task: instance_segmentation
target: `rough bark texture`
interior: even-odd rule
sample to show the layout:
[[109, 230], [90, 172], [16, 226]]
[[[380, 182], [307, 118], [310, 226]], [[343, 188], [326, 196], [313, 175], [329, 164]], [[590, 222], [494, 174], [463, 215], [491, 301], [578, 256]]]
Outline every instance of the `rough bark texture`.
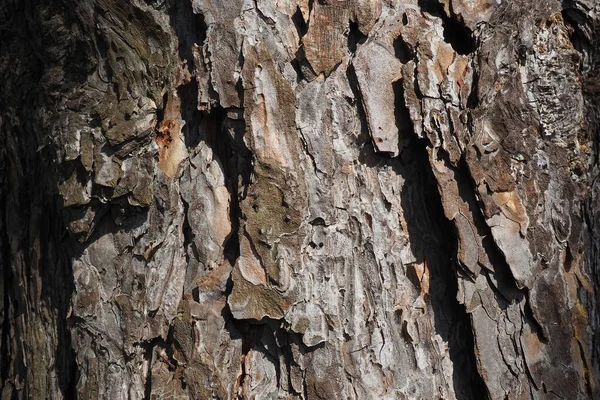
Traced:
[[0, 3], [0, 377], [1, 398], [376, 399], [598, 399], [600, 303], [600, 191], [598, 153], [600, 75], [600, 4], [593, 0], [218, 0], [5, 0]]

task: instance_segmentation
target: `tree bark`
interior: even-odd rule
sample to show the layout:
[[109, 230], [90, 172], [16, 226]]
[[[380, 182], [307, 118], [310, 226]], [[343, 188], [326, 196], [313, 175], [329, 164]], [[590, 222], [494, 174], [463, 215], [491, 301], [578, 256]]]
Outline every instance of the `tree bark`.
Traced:
[[213, 399], [598, 399], [600, 268], [599, 142], [600, 4], [593, 0], [406, 0], [165, 0], [4, 0], [0, 5], [0, 339], [0, 398]]

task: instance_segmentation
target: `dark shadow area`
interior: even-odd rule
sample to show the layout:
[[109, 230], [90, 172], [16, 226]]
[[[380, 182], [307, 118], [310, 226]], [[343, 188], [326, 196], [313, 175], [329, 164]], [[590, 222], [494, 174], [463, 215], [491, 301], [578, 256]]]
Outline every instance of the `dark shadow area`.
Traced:
[[458, 399], [469, 399], [478, 400], [487, 398], [487, 389], [477, 369], [473, 334], [471, 326], [470, 316], [456, 298], [458, 287], [458, 268], [456, 258], [458, 240], [453, 225], [445, 216], [436, 180], [432, 172], [427, 151], [428, 142], [424, 139], [419, 139], [415, 137], [409, 147], [403, 151], [409, 154], [403, 158], [407, 163], [397, 171], [405, 180], [402, 192], [401, 204], [405, 214], [411, 248], [417, 259], [416, 263], [426, 263], [430, 272], [429, 301], [433, 310], [435, 331], [448, 343], [449, 352], [454, 368], [453, 379], [454, 389]]
[[154, 354], [154, 349], [158, 346], [164, 345], [164, 341], [160, 338], [156, 338], [149, 342], [139, 343], [139, 346], [144, 350], [143, 358], [148, 364], [148, 368], [146, 372], [146, 378], [144, 390], [144, 400], [151, 400], [152, 386], [152, 365]]
[[296, 73], [296, 82], [299, 83], [304, 80], [308, 81], [312, 81], [316, 78], [316, 74], [313, 69], [306, 57], [304, 49], [302, 45], [298, 49], [295, 54], [295, 58], [291, 62], [291, 64], [294, 69]]
[[440, 3], [439, 0], [418, 0], [418, 5], [421, 10], [435, 17], [441, 18], [445, 18], [446, 16], [443, 4]]
[[444, 36], [444, 40], [451, 45], [458, 54], [465, 55], [471, 54], [476, 49], [476, 43], [471, 30], [461, 21], [455, 17], [451, 17], [443, 19]]
[[239, 232], [242, 215], [239, 202], [245, 197], [245, 190], [249, 184], [252, 171], [252, 156], [243, 139], [245, 132], [245, 125], [242, 109], [223, 109], [219, 107], [214, 107], [208, 112], [201, 113], [197, 134], [197, 140], [203, 141], [212, 149], [214, 159], [218, 161], [222, 167], [225, 178], [225, 183], [230, 195], [230, 220], [232, 225], [231, 232], [224, 245], [225, 256], [233, 266], [239, 254]]
[[[471, 91], [467, 99], [467, 107], [471, 109], [476, 109], [479, 104], [479, 95], [478, 91], [479, 83], [479, 72], [477, 68], [473, 68], [473, 74]], [[468, 116], [469, 119], [473, 119], [471, 113], [469, 113]], [[473, 121], [469, 121], [470, 124]]]
[[[239, 254], [239, 225], [241, 214], [239, 202], [243, 194], [239, 191], [250, 183], [251, 167], [251, 154], [244, 143], [245, 125], [243, 114], [243, 89], [238, 81], [238, 93], [240, 93], [242, 108], [225, 109], [219, 106], [218, 94], [209, 86], [212, 105], [211, 109], [199, 111], [198, 106], [198, 84], [194, 75], [190, 82], [176, 89], [181, 102], [180, 108], [181, 116], [185, 123], [182, 130], [186, 147], [193, 153], [195, 148], [202, 142], [206, 143], [213, 153], [213, 157], [221, 166], [225, 179], [225, 183], [230, 195], [230, 218], [232, 229], [224, 244], [225, 256], [233, 266]], [[191, 50], [195, 44], [202, 45], [206, 39], [207, 27], [203, 15], [193, 13], [191, 2], [182, 2], [172, 1], [170, 12], [170, 20], [179, 40], [179, 52], [181, 58], [187, 60], [189, 66], [193, 66]], [[190, 246], [194, 234], [188, 222], [187, 211], [184, 226], [185, 241]], [[295, 20], [294, 22], [300, 24], [297, 28], [305, 33], [306, 26]], [[240, 67], [244, 64], [243, 54], [240, 53], [239, 59]], [[197, 168], [190, 159], [190, 167]], [[303, 22], [301, 13], [298, 18]]]
[[199, 130], [203, 120], [202, 112], [198, 110], [198, 85], [196, 80], [194, 78], [187, 84], [181, 86], [176, 90], [181, 103], [180, 109], [181, 117], [185, 122], [185, 124], [182, 129], [185, 144], [187, 148], [195, 148], [200, 142], [201, 138], [199, 132]]
[[575, 1], [571, 0], [562, 0], [562, 16], [565, 22], [565, 26], [572, 28], [568, 30], [570, 40], [576, 50], [583, 54], [589, 54], [592, 49], [593, 45], [592, 41], [595, 33], [592, 25], [588, 17], [583, 10], [580, 9], [581, 6]]
[[356, 51], [359, 44], [364, 44], [368, 37], [367, 35], [360, 31], [359, 26], [357, 22], [351, 20], [349, 24], [349, 28], [348, 32], [347, 43], [349, 50], [353, 55]]
[[[279, 320], [273, 320], [266, 317], [259, 321], [253, 320], [239, 320], [234, 318], [227, 304], [223, 309], [221, 314], [225, 323], [225, 327], [229, 333], [232, 340], [241, 340], [242, 344], [241, 365], [241, 374], [238, 381], [238, 386], [242, 386], [247, 376], [246, 365], [246, 358], [250, 351], [260, 352], [275, 366], [277, 386], [281, 388], [281, 375], [279, 351], [283, 353], [286, 364], [288, 382], [287, 382], [289, 390], [293, 393], [290, 370], [293, 359], [293, 355], [289, 345], [290, 339], [293, 339], [294, 333], [283, 330], [280, 326], [281, 324]], [[227, 293], [231, 293], [232, 283], [230, 278]]]
[[[349, 63], [346, 71], [346, 75], [353, 95], [353, 99], [346, 99], [350, 104], [356, 106], [360, 122], [361, 129], [357, 139], [357, 145], [362, 151], [369, 148], [365, 145], [370, 143], [370, 137], [367, 118], [361, 93], [359, 87], [355, 69], [351, 62]], [[359, 159], [360, 162], [367, 162], [370, 167], [374, 167], [377, 163], [370, 165], [374, 161], [367, 157], [362, 157], [362, 153], [360, 154], [363, 159]], [[371, 151], [374, 151], [371, 145]], [[382, 159], [386, 157], [383, 154]]]
[[[8, 384], [7, 378], [27, 380], [28, 368], [26, 354], [32, 348], [21, 348], [31, 336], [22, 331], [19, 320], [24, 321], [29, 328], [56, 331], [56, 339], [52, 363], [55, 369], [58, 387], [64, 398], [76, 399], [77, 369], [69, 324], [67, 318], [74, 288], [71, 260], [76, 244], [75, 238], [66, 232], [66, 219], [61, 207], [62, 200], [53, 195], [57, 176], [52, 160], [46, 156], [50, 151], [35, 154], [35, 126], [32, 118], [20, 126], [19, 130], [3, 131], [17, 145], [6, 151], [14, 150], [18, 153], [7, 156], [5, 166], [10, 175], [18, 180], [18, 186], [13, 179], [6, 179], [0, 187], [0, 248], [2, 252], [0, 263], [2, 267], [4, 319], [1, 324], [2, 352], [0, 356], [0, 372], [3, 382]], [[28, 396], [27, 388], [14, 392]], [[11, 249], [10, 242], [17, 246]]]
[[[72, 239], [66, 233], [61, 221], [57, 218], [50, 217], [48, 223], [48, 229], [42, 234], [47, 234], [49, 240], [45, 242], [43, 251], [44, 257], [44, 265], [57, 265], [56, 271], [44, 268], [43, 281], [47, 283], [44, 287], [45, 297], [52, 299], [52, 303], [56, 310], [57, 334], [58, 339], [56, 353], [56, 360], [59, 371], [64, 371], [65, 375], [58, 378], [61, 390], [66, 398], [73, 399], [77, 398], [76, 386], [79, 378], [75, 351], [72, 345], [72, 338], [69, 319], [64, 317], [68, 315], [71, 302], [71, 297], [74, 290], [74, 281], [72, 267], [72, 258], [68, 253], [60, 250], [73, 248]], [[56, 243], [57, 249], [51, 249], [51, 243]], [[56, 213], [50, 215], [60, 215]]]
[[[0, 355], [0, 382], [7, 382], [9, 371], [9, 337], [10, 321], [8, 315], [5, 315], [9, 312], [6, 308], [10, 303], [9, 292], [6, 288], [6, 286], [10, 287], [14, 285], [13, 279], [8, 266], [8, 262], [10, 255], [8, 248], [8, 241], [4, 233], [0, 238], [0, 250], [2, 254], [0, 258], [1, 277], [3, 281], [2, 286], [3, 307], [2, 314], [3, 319], [0, 323], [0, 344], [1, 348]], [[0, 206], [4, 210], [5, 203], [0, 198]], [[0, 222], [0, 229], [4, 230], [5, 223]]]
[[437, 0], [419, 0], [418, 4], [422, 11], [427, 13], [442, 20], [444, 32], [444, 40], [451, 45], [458, 54], [464, 55], [472, 53], [475, 49], [476, 44], [471, 29], [467, 27], [459, 16], [453, 14], [450, 8], [450, 16], [447, 15], [442, 4]]
[[401, 35], [395, 39], [393, 44], [395, 56], [404, 64], [408, 63], [409, 61], [413, 59], [415, 54], [413, 50], [404, 40]]
[[195, 44], [201, 47], [206, 39], [207, 26], [203, 15], [194, 13], [191, 1], [169, 0], [169, 13], [171, 25], [175, 31], [176, 35], [179, 40], [179, 45], [178, 49], [181, 60], [186, 60], [192, 72], [194, 69], [194, 62], [192, 50]]
[[517, 287], [513, 276], [509, 266], [504, 256], [493, 239], [491, 229], [487, 223], [475, 196], [476, 191], [476, 187], [467, 163], [464, 156], [459, 160], [457, 168], [452, 168], [450, 163], [449, 156], [441, 147], [438, 151], [438, 155], [442, 157], [449, 168], [453, 169], [455, 178], [459, 191], [460, 197], [468, 204], [471, 215], [479, 236], [483, 238], [482, 244], [495, 271], [489, 271], [494, 277], [497, 283], [489, 286], [496, 291], [498, 303], [501, 309], [506, 309], [508, 304], [515, 301], [518, 302], [522, 300], [524, 292]]
[[[448, 343], [450, 356], [454, 366], [453, 384], [457, 398], [478, 400], [487, 398], [487, 388], [477, 369], [473, 334], [469, 315], [456, 298], [458, 287], [458, 266], [456, 258], [458, 242], [454, 226], [445, 216], [440, 193], [431, 166], [427, 149], [430, 143], [425, 139], [420, 139], [416, 136], [405, 100], [402, 80], [394, 83], [396, 122], [400, 133], [399, 137], [404, 146], [399, 157], [391, 157], [375, 152], [372, 144], [369, 139], [367, 122], [354, 70], [350, 64], [347, 74], [361, 122], [361, 132], [359, 141], [361, 146], [359, 161], [372, 168], [390, 167], [405, 180], [401, 195], [401, 204], [406, 220], [411, 249], [416, 258], [416, 263], [426, 264], [430, 272], [429, 291], [427, 299], [433, 310], [435, 331]], [[415, 275], [412, 280], [420, 286]]]
[[[0, 6], [0, 45], [7, 65], [21, 65], [18, 71], [0, 67], [5, 82], [0, 90], [0, 184], [0, 275], [2, 292], [0, 372], [0, 392], [11, 396], [10, 385], [14, 389], [13, 398], [25, 398], [33, 396], [27, 376], [55, 373], [59, 394], [68, 399], [76, 399], [77, 367], [67, 320], [74, 284], [70, 255], [73, 239], [67, 235], [60, 202], [55, 195], [57, 181], [55, 151], [43, 141], [48, 133], [41, 119], [49, 117], [50, 112], [41, 117], [40, 108], [52, 109], [52, 97], [40, 83], [46, 71], [58, 63], [56, 56], [49, 48], [56, 44], [54, 51], [59, 52], [69, 44], [61, 43], [65, 32], [48, 31], [48, 15], [69, 19], [69, 12], [56, 2], [34, 2], [25, 0], [3, 2]], [[65, 87], [77, 86], [91, 67], [88, 56], [92, 50], [83, 41], [77, 41], [63, 53]], [[48, 351], [47, 370], [34, 369], [28, 361], [42, 355], [32, 353], [32, 347]], [[31, 343], [32, 339], [47, 334], [47, 342]], [[15, 382], [20, 380], [26, 387], [15, 388]]]
[[300, 44], [302, 40], [302, 39], [306, 34], [308, 30], [308, 27], [299, 6], [297, 6], [296, 10], [292, 16], [292, 20], [296, 29], [298, 35], [299, 41]]
[[[232, 229], [223, 244], [225, 257], [233, 267], [240, 254], [241, 223], [243, 218], [240, 203], [245, 197], [247, 188], [250, 184], [252, 171], [252, 154], [244, 142], [245, 129], [244, 112], [244, 90], [239, 81], [237, 85], [242, 107], [225, 109], [219, 106], [219, 97], [213, 88], [209, 88], [212, 106], [207, 110], [198, 111], [198, 85], [194, 76], [191, 82], [178, 88], [178, 95], [181, 101], [181, 115], [185, 123], [182, 133], [187, 147], [190, 152], [190, 168], [199, 168], [192, 162], [197, 146], [203, 142], [212, 150], [213, 158], [221, 167], [225, 180], [225, 185], [230, 195], [229, 214]], [[221, 312], [225, 327], [232, 340], [242, 340], [241, 375], [236, 384], [241, 386], [246, 376], [244, 359], [251, 349], [260, 351], [262, 332], [265, 327], [261, 321], [235, 320], [227, 303]], [[311, 69], [300, 46], [296, 59], [291, 62], [300, 82]], [[184, 232], [186, 245], [186, 254], [194, 251], [193, 244], [194, 232], [188, 221], [187, 210], [184, 225]], [[298, 7], [293, 18], [300, 40], [308, 29]], [[189, 31], [180, 28], [177, 32], [181, 45], [190, 47], [191, 41], [185, 38]], [[233, 282], [230, 275], [223, 295], [226, 299], [231, 293]], [[178, 26], [177, 18], [185, 18], [176, 12], [172, 17], [173, 25]], [[201, 25], [201, 40], [205, 39], [206, 27]], [[198, 287], [193, 292], [193, 299], [199, 300]], [[275, 23], [263, 15], [259, 15], [268, 24]], [[279, 360], [275, 357], [270, 357], [273, 364], [278, 366]], [[241, 52], [238, 65], [243, 66], [244, 60]], [[171, 337], [166, 345], [175, 345]], [[184, 203], [184, 208], [190, 207]]]

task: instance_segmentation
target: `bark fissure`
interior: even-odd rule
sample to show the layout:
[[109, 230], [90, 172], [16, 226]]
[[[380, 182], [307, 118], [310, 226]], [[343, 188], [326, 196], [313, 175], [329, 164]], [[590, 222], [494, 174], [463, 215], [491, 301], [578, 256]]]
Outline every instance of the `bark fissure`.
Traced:
[[[10, 254], [5, 212], [6, 208], [5, 193], [8, 192], [6, 188], [7, 183], [4, 178], [5, 174], [2, 173], [1, 191], [0, 202], [1, 211], [0, 220], [0, 236], [1, 244], [0, 248], [1, 254], [0, 265], [2, 269], [2, 318], [0, 342], [0, 391], [3, 391], [8, 382], [10, 371], [10, 342], [9, 344], [11, 326], [10, 311], [11, 298], [8, 288], [12, 287], [13, 283], [10, 264]], [[0, 172], [6, 171], [5, 155], [6, 150], [0, 150]], [[4, 135], [3, 136], [3, 149], [6, 149]], [[0, 129], [4, 130], [4, 126], [0, 126]]]
[[362, 44], [364, 44], [368, 37], [367, 35], [360, 31], [359, 24], [355, 21], [349, 21], [349, 25], [347, 37], [347, 44], [348, 48], [352, 54], [356, 53], [357, 47]]
[[[436, 330], [448, 344], [450, 357], [454, 365], [453, 386], [458, 399], [486, 399], [489, 395], [483, 379], [478, 371], [470, 316], [456, 298], [458, 289], [457, 261], [456, 254], [458, 243], [458, 238], [454, 228], [444, 213], [437, 182], [431, 169], [427, 150], [429, 143], [423, 139], [418, 139], [413, 133], [411, 145], [403, 151], [410, 152], [416, 171], [404, 173], [410, 188], [414, 184], [425, 200], [425, 208], [421, 211], [429, 216], [415, 216], [414, 218], [429, 220], [433, 230], [432, 235], [437, 238], [440, 248], [427, 251], [423, 248], [427, 245], [418, 239], [423, 233], [411, 229], [413, 225], [408, 220], [409, 235], [416, 254], [435, 254], [430, 260], [425, 259], [431, 271], [430, 284], [430, 295]], [[406, 206], [413, 203], [406, 201]]]

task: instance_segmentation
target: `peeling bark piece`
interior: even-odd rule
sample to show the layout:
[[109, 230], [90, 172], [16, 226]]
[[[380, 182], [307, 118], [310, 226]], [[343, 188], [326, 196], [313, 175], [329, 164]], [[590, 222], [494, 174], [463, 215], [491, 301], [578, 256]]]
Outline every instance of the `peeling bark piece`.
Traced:
[[108, 103], [111, 106], [105, 110], [99, 109], [99, 116], [102, 120], [103, 124], [104, 135], [108, 140], [111, 145], [116, 145], [132, 139], [150, 135], [156, 123], [156, 104], [150, 99], [144, 97], [137, 100], [120, 101], [115, 105]]
[[376, 42], [372, 42], [360, 47], [352, 63], [353, 63], [362, 97], [362, 101], [367, 118], [367, 125], [376, 151], [389, 153], [393, 156], [399, 155], [399, 132], [396, 123], [397, 102], [404, 102], [404, 99], [395, 99], [394, 85], [401, 85], [402, 73], [402, 63], [384, 47]]
[[[272, 319], [279, 319], [283, 317], [285, 312], [289, 307], [289, 304], [279, 292], [267, 286], [266, 276], [259, 261], [255, 258], [251, 258], [247, 256], [241, 256], [233, 269], [232, 276], [233, 285], [232, 292], [228, 298], [228, 303], [233, 316], [237, 319], [251, 319], [259, 321], [266, 317]], [[249, 245], [247, 239], [243, 239], [243, 244], [244, 248], [249, 250]]]
[[381, 15], [382, 9], [382, 2], [378, 0], [352, 0], [353, 6], [353, 12], [358, 23], [358, 28], [363, 34], [368, 36], [374, 25]]
[[479, 368], [486, 383], [488, 394], [492, 399], [506, 398], [507, 392], [503, 387], [501, 381], [504, 367], [500, 361], [502, 357], [498, 344], [496, 321], [491, 320], [484, 309], [481, 307], [473, 311], [474, 328], [476, 352], [480, 360], [480, 364]]
[[[183, 171], [181, 182], [181, 197], [186, 205], [186, 220], [189, 227], [188, 262], [186, 292], [191, 292], [193, 281], [205, 273], [209, 274], [221, 268], [225, 259], [224, 248], [227, 241], [232, 234], [231, 230], [230, 209], [231, 196], [226, 186], [225, 176], [217, 157], [205, 143], [201, 143], [196, 149], [197, 153]], [[206, 294], [201, 288], [199, 292], [201, 297]]]
[[85, 187], [79, 183], [76, 171], [74, 172], [68, 180], [62, 183], [59, 187], [59, 192], [63, 199], [63, 207], [67, 207], [77, 205], [84, 205], [90, 203], [91, 181], [88, 181], [88, 183]]
[[525, 237], [527, 233], [527, 229], [529, 226], [529, 219], [519, 197], [515, 190], [511, 192], [497, 192], [492, 194], [492, 196], [505, 217], [519, 224], [521, 236]]
[[514, 277], [516, 283], [519, 288], [530, 287], [536, 277], [532, 274], [535, 269], [533, 258], [530, 251], [528, 241], [520, 236], [520, 225], [502, 215], [496, 215], [488, 220], [495, 242], [504, 255]]
[[346, 54], [346, 44], [347, 40], [344, 34], [350, 19], [350, 11], [348, 7], [349, 0], [334, 0], [332, 1], [320, 1], [314, 2], [308, 25], [309, 29], [303, 40], [305, 55], [316, 75], [323, 74], [327, 77], [341, 61]]
[[[256, 47], [247, 46], [245, 50], [246, 60], [243, 73], [244, 85], [250, 89], [245, 115], [247, 129], [246, 142], [255, 155], [254, 178], [248, 188], [248, 195], [240, 205], [247, 218], [244, 229], [265, 270], [270, 284], [274, 284], [284, 293], [290, 285], [290, 278], [298, 262], [299, 233], [301, 218], [306, 202], [303, 179], [304, 173], [299, 167], [300, 163], [299, 154], [301, 146], [295, 124], [295, 102], [292, 86], [278, 74], [268, 49], [260, 44]], [[242, 251], [246, 251], [246, 247], [242, 247]]]
[[[203, 61], [209, 76], [208, 82], [200, 75], [200, 82], [207, 85], [201, 85], [201, 91], [206, 94], [202, 97], [203, 101], [207, 95], [212, 97], [210, 91], [215, 90], [218, 97], [211, 99], [225, 108], [240, 107], [240, 99], [237, 88], [239, 71], [238, 63], [240, 58], [242, 44], [241, 39], [236, 32], [234, 21], [239, 18], [242, 10], [242, 1], [234, 0], [225, 2], [210, 0], [192, 0], [193, 12], [202, 14], [207, 25], [206, 38], [203, 50]], [[205, 102], [201, 101], [201, 105]]]
[[455, 60], [457, 55], [449, 44], [444, 42], [438, 33], [441, 29], [440, 25], [434, 26], [435, 31], [427, 32], [422, 39], [418, 42], [417, 51], [417, 58], [419, 61], [417, 65], [417, 70], [419, 86], [418, 87], [421, 94], [428, 98], [436, 99], [440, 98], [440, 84], [448, 77], [448, 70]]

